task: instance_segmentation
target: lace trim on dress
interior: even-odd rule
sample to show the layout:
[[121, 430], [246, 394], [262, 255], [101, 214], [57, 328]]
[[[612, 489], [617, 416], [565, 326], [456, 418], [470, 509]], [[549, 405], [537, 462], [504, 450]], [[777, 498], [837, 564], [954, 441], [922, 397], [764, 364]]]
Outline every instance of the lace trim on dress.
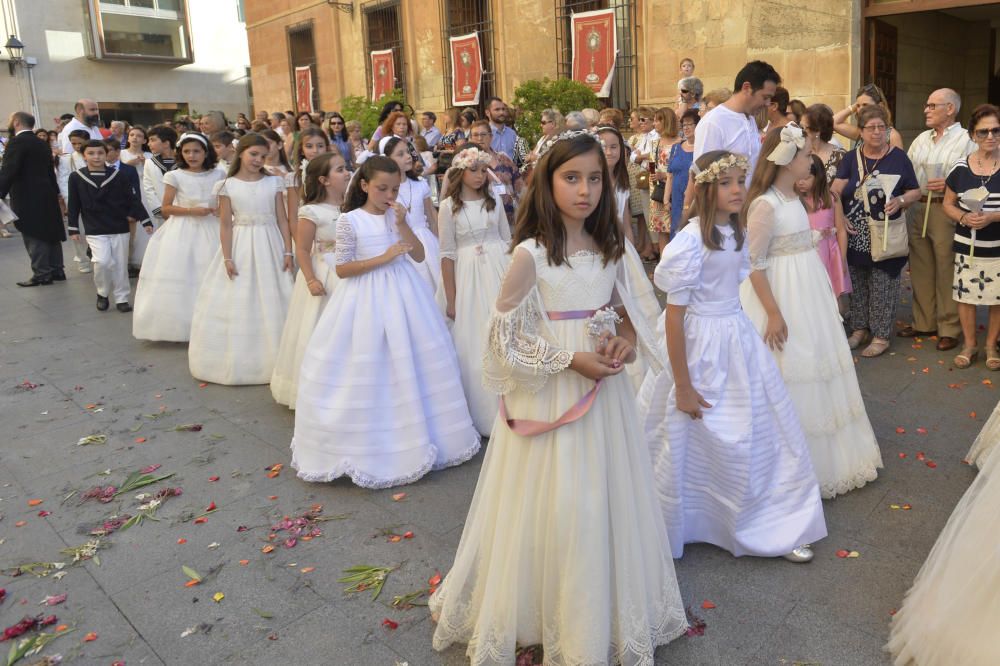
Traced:
[[346, 217], [342, 216], [338, 220], [336, 224], [335, 249], [335, 264], [342, 265], [354, 261], [356, 254], [356, 234], [352, 224]]
[[573, 358], [573, 352], [557, 348], [542, 335], [540, 324], [543, 320], [541, 301], [537, 286], [534, 286], [516, 308], [504, 313], [495, 310], [489, 325], [486, 348], [483, 357], [484, 366], [483, 388], [502, 395], [520, 387], [534, 394], [544, 386], [549, 375], [560, 372], [569, 366]]
[[787, 256], [813, 250], [815, 246], [814, 232], [811, 228], [798, 232], [772, 237], [768, 246], [766, 254], [753, 256], [751, 264], [754, 270], [766, 270], [768, 266], [768, 259], [773, 256]]

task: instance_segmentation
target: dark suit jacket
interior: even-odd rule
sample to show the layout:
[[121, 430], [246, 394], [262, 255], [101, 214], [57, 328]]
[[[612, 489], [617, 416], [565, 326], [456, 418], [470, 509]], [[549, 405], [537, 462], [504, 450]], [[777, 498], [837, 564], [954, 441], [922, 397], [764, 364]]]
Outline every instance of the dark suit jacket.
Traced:
[[137, 169], [133, 166], [119, 162], [117, 168], [120, 172], [120, 176], [125, 177], [135, 194], [141, 198], [142, 194], [141, 181]]
[[19, 218], [14, 225], [23, 235], [49, 242], [58, 242], [66, 239], [58, 198], [59, 194], [51, 149], [48, 143], [40, 139], [30, 130], [19, 134], [8, 141], [0, 171], [0, 199], [10, 194], [12, 210]]

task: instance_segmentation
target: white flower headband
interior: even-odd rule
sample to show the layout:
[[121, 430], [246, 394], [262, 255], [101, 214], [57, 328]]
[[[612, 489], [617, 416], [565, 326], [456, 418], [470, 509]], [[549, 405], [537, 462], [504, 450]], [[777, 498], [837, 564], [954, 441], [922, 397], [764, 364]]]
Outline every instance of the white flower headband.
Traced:
[[593, 139], [600, 145], [603, 151], [605, 143], [597, 133], [589, 130], [570, 130], [557, 135], [554, 140], [542, 145], [539, 150], [539, 159], [550, 150], [555, 145], [561, 141], [571, 140], [583, 136], [587, 136]]
[[489, 165], [491, 161], [491, 156], [486, 152], [474, 147], [463, 149], [452, 162], [451, 167], [459, 169], [465, 169], [473, 167], [477, 165]]
[[717, 180], [724, 173], [733, 168], [741, 169], [745, 172], [748, 171], [749, 165], [747, 158], [738, 154], [728, 154], [716, 160], [710, 164], [704, 169], [700, 169], [693, 161], [689, 171], [694, 175], [694, 179], [697, 184], [706, 184]]
[[780, 133], [780, 142], [765, 159], [774, 163], [779, 166], [784, 166], [790, 163], [800, 149], [801, 150], [805, 145], [805, 137], [803, 131], [799, 127], [792, 125], [783, 127]]

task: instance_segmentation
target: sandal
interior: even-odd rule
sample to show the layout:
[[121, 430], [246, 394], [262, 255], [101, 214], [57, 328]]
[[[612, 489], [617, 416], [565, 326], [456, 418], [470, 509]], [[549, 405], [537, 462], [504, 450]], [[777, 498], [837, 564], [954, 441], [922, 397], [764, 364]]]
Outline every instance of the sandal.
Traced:
[[987, 370], [994, 371], [1000, 370], [1000, 352], [994, 347], [988, 347], [986, 353], [987, 358], [986, 363]]
[[873, 338], [871, 344], [862, 351], [861, 355], [866, 358], [873, 358], [881, 355], [889, 348], [890, 344], [889, 340], [880, 338]]
[[852, 334], [847, 338], [850, 350], [855, 350], [865, 343], [869, 340], [870, 334], [866, 329], [859, 329], [852, 332]]
[[[979, 352], [977, 348], [973, 347], [966, 347], [957, 355], [953, 358], [953, 364], [960, 369], [965, 369], [970, 367], [977, 360]], [[1000, 357], [996, 360], [1000, 365]]]

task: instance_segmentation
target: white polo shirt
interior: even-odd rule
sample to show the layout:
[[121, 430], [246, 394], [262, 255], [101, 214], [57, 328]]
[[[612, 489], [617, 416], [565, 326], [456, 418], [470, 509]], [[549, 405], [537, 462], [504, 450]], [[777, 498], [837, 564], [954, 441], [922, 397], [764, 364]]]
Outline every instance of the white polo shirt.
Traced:
[[723, 150], [745, 156], [748, 160], [750, 166], [745, 179], [749, 185], [761, 148], [761, 141], [756, 122], [753, 117], [731, 110], [722, 103], [707, 113], [696, 126], [693, 159], [697, 160], [703, 154], [717, 150]]

